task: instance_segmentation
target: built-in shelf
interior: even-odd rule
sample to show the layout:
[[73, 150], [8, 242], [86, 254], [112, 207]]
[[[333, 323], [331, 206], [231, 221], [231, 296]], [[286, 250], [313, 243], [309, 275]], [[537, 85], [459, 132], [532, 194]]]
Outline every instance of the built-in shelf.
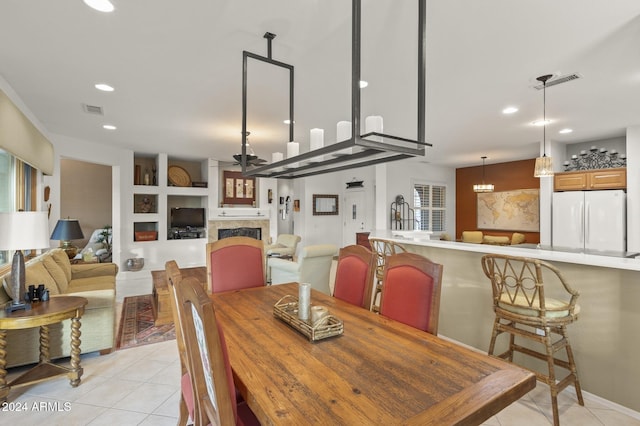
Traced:
[[134, 208], [133, 210], [134, 214], [153, 214], [158, 212], [158, 194], [137, 193], [133, 193], [134, 203]]

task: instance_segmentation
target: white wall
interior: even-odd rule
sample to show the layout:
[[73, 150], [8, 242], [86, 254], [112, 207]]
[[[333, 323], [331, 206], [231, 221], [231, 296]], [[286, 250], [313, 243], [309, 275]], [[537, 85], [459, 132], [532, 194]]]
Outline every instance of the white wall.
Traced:
[[640, 126], [635, 126], [627, 129], [626, 140], [627, 166], [627, 250], [630, 252], [640, 252]]
[[393, 162], [386, 164], [387, 174], [386, 184], [387, 188], [386, 199], [377, 201], [378, 209], [381, 202], [386, 206], [384, 211], [385, 217], [386, 229], [389, 229], [390, 223], [390, 208], [392, 203], [397, 195], [402, 195], [407, 202], [411, 203], [412, 193], [412, 182], [417, 181], [422, 181], [446, 186], [446, 205], [447, 209], [446, 222], [446, 230], [443, 232], [452, 235], [456, 235], [455, 222], [456, 203], [455, 168], [442, 167], [424, 163], [417, 159], [410, 159]]

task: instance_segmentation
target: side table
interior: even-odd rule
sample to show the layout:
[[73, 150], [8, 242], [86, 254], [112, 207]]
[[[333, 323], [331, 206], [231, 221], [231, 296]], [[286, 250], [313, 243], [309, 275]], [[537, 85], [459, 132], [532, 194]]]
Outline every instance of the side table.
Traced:
[[[84, 308], [88, 302], [86, 298], [74, 296], [52, 296], [49, 301], [32, 303], [30, 310], [21, 310], [8, 313], [4, 309], [0, 310], [0, 402], [6, 401], [11, 388], [39, 382], [51, 378], [66, 374], [70, 380], [71, 387], [79, 386], [83, 371], [80, 365], [80, 336], [81, 318], [84, 312]], [[24, 329], [34, 327], [40, 327], [40, 359], [37, 365], [7, 384], [6, 379], [6, 361], [7, 347], [6, 336], [7, 330]], [[71, 359], [69, 368], [54, 364], [50, 362], [49, 326], [67, 319], [71, 319]]]

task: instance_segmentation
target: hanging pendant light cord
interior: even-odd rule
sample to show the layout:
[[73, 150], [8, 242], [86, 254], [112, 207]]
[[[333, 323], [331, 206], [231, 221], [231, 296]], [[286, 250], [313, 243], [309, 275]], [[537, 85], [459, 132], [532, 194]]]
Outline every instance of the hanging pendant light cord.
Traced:
[[543, 83], [543, 123], [542, 121], [543, 129], [543, 157], [546, 157], [546, 100], [546, 82], [554, 75], [550, 74], [545, 75], [535, 78], [539, 81]]
[[546, 157], [546, 78], [543, 82], [543, 157]]
[[484, 155], [482, 158], [483, 163], [482, 172], [482, 183], [484, 186], [485, 182], [485, 161], [486, 157]]

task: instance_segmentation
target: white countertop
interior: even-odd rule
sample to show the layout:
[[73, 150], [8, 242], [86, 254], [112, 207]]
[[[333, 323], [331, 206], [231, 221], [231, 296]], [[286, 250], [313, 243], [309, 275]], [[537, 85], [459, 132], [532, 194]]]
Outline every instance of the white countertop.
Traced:
[[518, 245], [512, 246], [505, 246], [485, 244], [475, 244], [450, 241], [430, 240], [430, 233], [422, 233], [418, 231], [409, 232], [405, 231], [377, 230], [371, 232], [369, 237], [386, 239], [401, 244], [407, 244], [437, 248], [494, 254], [500, 254], [535, 258], [547, 261], [561, 262], [628, 270], [640, 271], [640, 258], [627, 258], [620, 256], [616, 256], [564, 251], [542, 248], [533, 248], [525, 244], [522, 247]]

